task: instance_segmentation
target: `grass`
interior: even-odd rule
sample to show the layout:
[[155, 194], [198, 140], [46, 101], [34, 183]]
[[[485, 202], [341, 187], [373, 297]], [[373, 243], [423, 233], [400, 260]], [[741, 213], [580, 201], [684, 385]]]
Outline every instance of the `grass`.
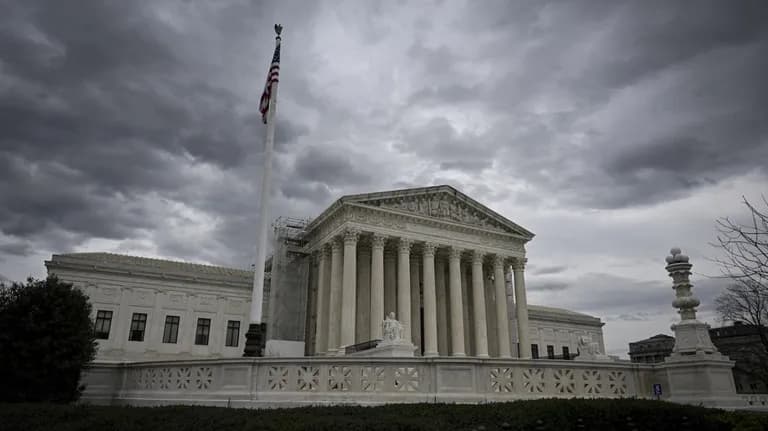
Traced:
[[715, 430], [755, 431], [768, 429], [768, 415], [751, 412], [732, 412], [646, 400], [625, 399], [621, 400], [547, 399], [482, 405], [405, 404], [370, 407], [343, 406], [264, 410], [235, 409], [187, 406], [153, 407], [111, 407], [80, 405], [27, 404], [0, 404], [0, 430], [56, 430], [133, 431], [158, 430], [167, 431], [190, 430], [421, 430], [533, 430], [537, 431], [600, 430], [704, 431]]

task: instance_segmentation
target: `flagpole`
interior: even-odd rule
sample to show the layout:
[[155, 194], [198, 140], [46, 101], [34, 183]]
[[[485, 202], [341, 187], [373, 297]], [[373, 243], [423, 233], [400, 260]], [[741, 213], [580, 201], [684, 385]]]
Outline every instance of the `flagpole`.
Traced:
[[[278, 85], [278, 80], [273, 80], [270, 84], [269, 106], [266, 115], [266, 135], [261, 187], [261, 192], [257, 233], [257, 240], [254, 275], [251, 301], [249, 329], [246, 335], [246, 341], [244, 356], [263, 356], [263, 348], [266, 335], [264, 322], [262, 322], [262, 310], [265, 264], [269, 221], [269, 207], [275, 127], [276, 101]], [[275, 52], [279, 52], [281, 41], [282, 26], [275, 24], [276, 40]]]

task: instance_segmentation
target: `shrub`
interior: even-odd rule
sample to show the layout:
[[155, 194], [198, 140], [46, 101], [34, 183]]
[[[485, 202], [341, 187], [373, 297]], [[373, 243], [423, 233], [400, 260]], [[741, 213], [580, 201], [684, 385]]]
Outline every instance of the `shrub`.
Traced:
[[50, 277], [45, 280], [28, 279], [26, 284], [15, 284], [0, 288], [0, 401], [9, 402], [45, 401], [52, 402], [69, 402], [77, 399], [83, 389], [78, 386], [83, 368], [93, 359], [96, 347], [92, 323], [90, 319], [91, 307], [85, 295], [70, 284], [61, 282], [55, 277]]

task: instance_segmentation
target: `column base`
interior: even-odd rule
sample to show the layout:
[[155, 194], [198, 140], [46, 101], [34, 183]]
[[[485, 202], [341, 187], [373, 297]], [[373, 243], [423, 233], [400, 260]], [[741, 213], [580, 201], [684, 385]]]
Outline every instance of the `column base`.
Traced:
[[263, 357], [266, 339], [266, 323], [251, 323], [247, 332], [246, 333], [246, 340], [243, 357]]
[[466, 357], [466, 354], [464, 353], [451, 353], [451, 355], [449, 356], [456, 357]]

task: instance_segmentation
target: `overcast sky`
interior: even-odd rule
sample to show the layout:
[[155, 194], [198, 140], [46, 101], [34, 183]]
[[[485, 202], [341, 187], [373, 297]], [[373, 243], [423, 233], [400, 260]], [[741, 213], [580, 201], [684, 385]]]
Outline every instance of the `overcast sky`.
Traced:
[[279, 91], [273, 215], [314, 217], [340, 195], [448, 183], [537, 234], [528, 247], [529, 302], [573, 309], [602, 317], [609, 353], [626, 353], [627, 342], [666, 331], [676, 316], [670, 304], [673, 294], [663, 261], [671, 246], [678, 245], [693, 258], [697, 294], [703, 301], [701, 319], [717, 324], [710, 305], [725, 281], [706, 278], [718, 272], [705, 258], [716, 256], [714, 222], [719, 216], [743, 216], [742, 195], [756, 201], [768, 188], [768, 5], [763, 1], [387, 1], [32, 1], [0, 0], [0, 243], [0, 275], [13, 279], [45, 275], [43, 261], [56, 252], [103, 251], [248, 267], [253, 259], [264, 128], [256, 111], [274, 44], [273, 23], [285, 25]]

